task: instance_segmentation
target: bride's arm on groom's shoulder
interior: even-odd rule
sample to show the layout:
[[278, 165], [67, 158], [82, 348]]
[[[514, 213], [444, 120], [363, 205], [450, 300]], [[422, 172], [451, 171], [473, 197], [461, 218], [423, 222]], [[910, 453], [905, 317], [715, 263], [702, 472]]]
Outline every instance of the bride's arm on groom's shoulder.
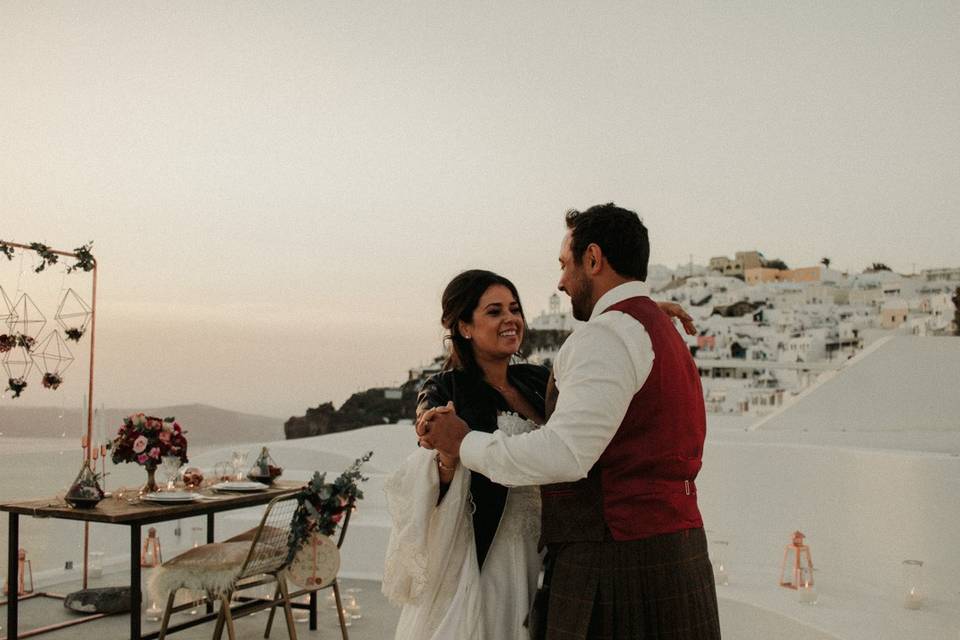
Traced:
[[655, 302], [660, 310], [672, 319], [676, 319], [680, 321], [685, 332], [690, 336], [697, 335], [697, 330], [693, 319], [684, 309], [680, 304], [668, 301]]

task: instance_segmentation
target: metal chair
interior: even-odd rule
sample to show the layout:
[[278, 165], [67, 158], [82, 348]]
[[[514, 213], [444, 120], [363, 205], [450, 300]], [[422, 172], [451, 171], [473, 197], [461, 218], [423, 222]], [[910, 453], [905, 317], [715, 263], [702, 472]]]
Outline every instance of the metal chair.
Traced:
[[[289, 594], [290, 599], [310, 594], [311, 600], [311, 616], [315, 613], [317, 593], [323, 589], [332, 588], [334, 593], [341, 632], [342, 640], [349, 640], [338, 580], [336, 576], [331, 582], [320, 587], [303, 589]], [[351, 499], [344, 508], [344, 515], [337, 540], [337, 547], [342, 548], [352, 513], [355, 506], [355, 500]], [[269, 638], [276, 608], [271, 608], [269, 614], [263, 638]], [[274, 597], [281, 595], [278, 584]]]
[[165, 638], [177, 590], [184, 588], [205, 592], [209, 601], [219, 600], [221, 604], [213, 635], [213, 640], [219, 640], [225, 626], [230, 640], [235, 640], [234, 620], [230, 605], [234, 592], [275, 581], [277, 586], [273, 603], [263, 605], [258, 608], [270, 607], [270, 621], [279, 599], [282, 600], [290, 640], [297, 640], [289, 592], [284, 574], [287, 564], [287, 543], [293, 516], [298, 504], [294, 493], [274, 498], [268, 505], [258, 527], [245, 534], [220, 543], [212, 543], [191, 549], [163, 564], [152, 585], [155, 591], [165, 589], [169, 592], [160, 627], [159, 640]]

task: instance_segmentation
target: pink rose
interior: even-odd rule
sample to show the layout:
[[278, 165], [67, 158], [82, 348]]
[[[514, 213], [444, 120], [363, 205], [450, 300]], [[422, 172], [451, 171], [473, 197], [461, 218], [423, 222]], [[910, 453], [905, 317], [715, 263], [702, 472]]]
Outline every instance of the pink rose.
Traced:
[[137, 459], [138, 463], [142, 464], [146, 463], [149, 458], [146, 454], [141, 454], [137, 456]]
[[159, 447], [153, 447], [149, 452], [149, 456], [155, 459], [159, 459], [160, 457], [160, 451]]
[[134, 442], [132, 448], [135, 453], [142, 453], [146, 449], [148, 442], [147, 438], [144, 436], [139, 436]]

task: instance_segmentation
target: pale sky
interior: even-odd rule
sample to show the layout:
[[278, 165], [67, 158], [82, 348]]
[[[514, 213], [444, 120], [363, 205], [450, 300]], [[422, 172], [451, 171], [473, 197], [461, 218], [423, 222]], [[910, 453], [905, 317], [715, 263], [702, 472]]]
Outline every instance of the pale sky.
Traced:
[[[954, 2], [773, 3], [467, 2], [0, 2], [0, 240], [44, 242], [68, 250], [92, 239], [102, 268], [97, 358], [97, 404], [137, 406], [195, 402], [284, 417], [372, 385], [396, 383], [440, 350], [439, 296], [447, 280], [463, 268], [489, 267], [516, 281], [530, 316], [543, 309], [555, 285], [564, 209], [611, 201], [640, 211], [651, 230], [653, 261], [671, 266], [752, 248], [800, 267], [830, 256], [836, 267], [858, 271], [877, 260], [901, 271], [960, 264], [960, 7]], [[0, 285], [15, 290], [20, 264], [0, 261]], [[75, 380], [62, 396], [25, 392], [23, 405], [80, 393]]]

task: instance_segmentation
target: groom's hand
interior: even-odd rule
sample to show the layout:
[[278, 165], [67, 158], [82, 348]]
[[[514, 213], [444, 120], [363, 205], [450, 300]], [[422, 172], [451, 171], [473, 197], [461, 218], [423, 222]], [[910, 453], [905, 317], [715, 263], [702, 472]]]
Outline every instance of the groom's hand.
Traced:
[[424, 413], [417, 425], [417, 432], [420, 437], [420, 445], [429, 449], [435, 449], [446, 456], [455, 459], [459, 458], [461, 442], [470, 431], [469, 427], [455, 412], [452, 402], [445, 407], [437, 408]]

